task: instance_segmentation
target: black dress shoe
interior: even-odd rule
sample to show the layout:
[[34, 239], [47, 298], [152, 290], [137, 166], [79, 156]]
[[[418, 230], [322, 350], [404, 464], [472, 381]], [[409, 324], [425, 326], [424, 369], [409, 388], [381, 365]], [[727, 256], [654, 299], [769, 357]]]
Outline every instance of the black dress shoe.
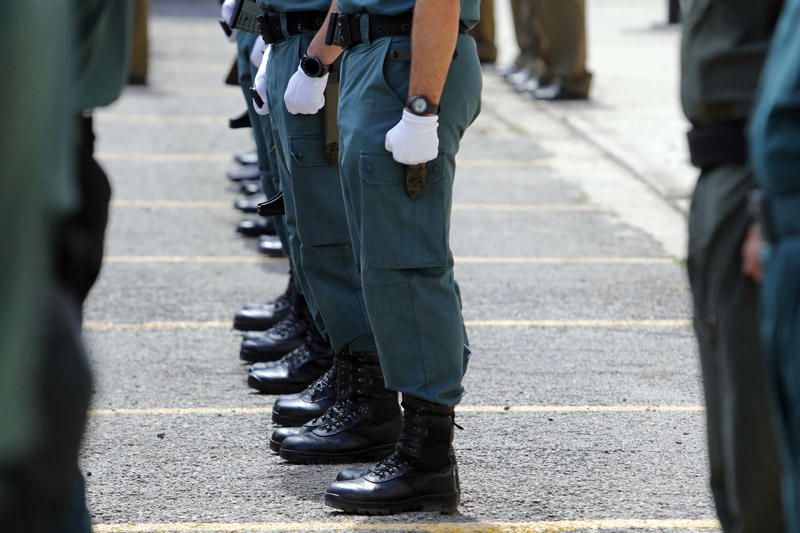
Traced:
[[[303, 345], [287, 354], [279, 360], [272, 363], [261, 364], [257, 367], [249, 369], [247, 380], [248, 386], [264, 394], [271, 394], [275, 395], [299, 393], [316, 380], [332, 366], [334, 356], [331, 345], [317, 333], [309, 335], [308, 341]], [[316, 327], [311, 327], [312, 331], [316, 333]]]
[[235, 314], [233, 325], [234, 329], [241, 331], [263, 331], [268, 329], [285, 317], [289, 313], [292, 303], [295, 290], [296, 292], [294, 276], [291, 272], [289, 281], [284, 292], [273, 301], [261, 304], [249, 304]]
[[286, 426], [300, 426], [321, 416], [337, 401], [337, 380], [341, 375], [343, 379], [347, 379], [347, 363], [344, 357], [336, 356], [332, 367], [318, 379], [299, 394], [295, 394], [280, 396], [273, 405], [272, 420], [275, 424]]
[[403, 428], [394, 452], [358, 478], [336, 481], [325, 492], [325, 504], [348, 513], [382, 515], [404, 512], [425, 511], [449, 513], [457, 510], [460, 498], [460, 486], [457, 465], [452, 447], [454, 421], [452, 408], [404, 395]]
[[275, 236], [277, 233], [272, 220], [261, 217], [258, 218], [244, 219], [239, 222], [237, 226], [236, 231], [246, 237], [257, 237], [263, 235], [268, 235]]
[[376, 353], [342, 354], [348, 361], [348, 376], [347, 391], [337, 390], [337, 403], [329, 410], [331, 414], [325, 422], [308, 431], [287, 438], [280, 444], [280, 457], [289, 462], [300, 464], [323, 464], [357, 462], [388, 455], [391, 451], [399, 434], [401, 417], [396, 392], [386, 389]]
[[312, 320], [303, 295], [295, 290], [292, 296], [292, 304], [289, 313], [282, 319], [269, 329], [243, 339], [240, 349], [240, 358], [245, 361], [253, 362], [278, 360], [284, 355], [299, 347], [305, 343], [308, 330], [311, 325]]
[[248, 167], [243, 167], [233, 170], [227, 172], [228, 179], [234, 182], [239, 183], [245, 181], [253, 181], [258, 180], [260, 176], [259, 171], [257, 167], [247, 166]]
[[251, 123], [249, 113], [246, 109], [241, 115], [229, 119], [229, 129], [234, 129], [251, 128]]
[[532, 92], [532, 96], [537, 100], [546, 101], [563, 101], [588, 100], [588, 95], [587, 94], [574, 91], [561, 84], [551, 84], [539, 87]]
[[266, 195], [262, 194], [255, 195], [239, 198], [235, 200], [234, 205], [235, 208], [245, 213], [257, 213], [258, 209], [258, 205], [266, 201]]
[[284, 257], [285, 255], [280, 239], [275, 236], [261, 236], [259, 241], [258, 248], [259, 252], [270, 257]]
[[241, 182], [240, 187], [240, 193], [246, 196], [252, 196], [258, 194], [262, 192], [262, 186], [260, 180], [258, 181], [249, 181]]
[[241, 165], [246, 166], [251, 166], [258, 165], [258, 153], [254, 150], [250, 152], [244, 152], [235, 154], [234, 160]]

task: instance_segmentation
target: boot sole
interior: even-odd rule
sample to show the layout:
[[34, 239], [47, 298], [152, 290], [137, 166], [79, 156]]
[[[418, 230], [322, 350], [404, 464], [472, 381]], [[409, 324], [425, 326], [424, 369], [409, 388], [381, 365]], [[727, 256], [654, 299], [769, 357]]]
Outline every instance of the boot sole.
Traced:
[[276, 454], [280, 452], [281, 447], [281, 443], [270, 438], [269, 445], [270, 450]]
[[280, 448], [280, 457], [288, 462], [295, 464], [335, 464], [365, 462], [382, 459], [388, 456], [395, 448], [396, 440], [391, 443], [353, 452], [349, 452], [337, 454], [313, 454]]
[[376, 503], [368, 503], [349, 500], [337, 494], [326, 492], [324, 498], [324, 503], [328, 506], [351, 514], [370, 515], [388, 515], [409, 512], [439, 512], [445, 514], [456, 513], [461, 495], [457, 492], [446, 494], [420, 496], [412, 499], [394, 502]]
[[256, 321], [244, 319], [239, 319], [235, 318], [233, 324], [233, 328], [238, 331], [265, 331], [279, 322], [282, 318], [279, 318], [273, 322], [260, 321]]
[[266, 362], [272, 362], [277, 361], [282, 358], [286, 354], [276, 353], [277, 354], [269, 353], [258, 353], [247, 351], [240, 351], [240, 360], [247, 363]]
[[272, 422], [275, 424], [286, 427], [297, 427], [301, 426], [307, 422], [324, 414], [324, 410], [308, 418], [303, 418], [291, 417], [278, 414], [275, 410], [272, 413]]
[[306, 389], [311, 382], [295, 384], [291, 383], [263, 382], [248, 376], [247, 383], [249, 387], [256, 390], [260, 393], [265, 394], [274, 395], [293, 394], [301, 392]]

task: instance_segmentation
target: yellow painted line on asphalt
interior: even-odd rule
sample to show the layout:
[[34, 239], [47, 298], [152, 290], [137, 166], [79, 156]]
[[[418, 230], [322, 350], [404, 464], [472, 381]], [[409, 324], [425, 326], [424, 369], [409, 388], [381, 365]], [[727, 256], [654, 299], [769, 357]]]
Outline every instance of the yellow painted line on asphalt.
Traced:
[[226, 125], [229, 117], [221, 115], [196, 115], [174, 114], [134, 114], [105, 112], [107, 113], [100, 112], [97, 116], [99, 123], [106, 123], [136, 124], [155, 125], [197, 125], [222, 124]]
[[169, 162], [192, 163], [200, 163], [231, 162], [231, 154], [207, 153], [182, 153], [178, 152], [166, 153], [140, 152], [101, 152], [96, 155], [101, 161], [112, 162], [136, 162], [159, 163]]
[[[692, 321], [684, 319], [662, 320], [657, 319], [639, 320], [591, 320], [465, 320], [465, 326], [474, 328], [493, 327], [562, 328], [613, 328], [626, 329], [649, 328], [681, 328], [690, 326]], [[231, 321], [159, 321], [126, 323], [94, 321], [86, 321], [83, 328], [90, 331], [157, 330], [212, 329], [231, 329]]]
[[582, 328], [677, 328], [691, 326], [691, 320], [680, 319], [608, 320], [598, 319], [576, 320], [470, 320], [464, 322], [467, 327], [510, 327], [553, 328], [571, 327]]
[[[455, 257], [456, 264], [482, 265], [630, 265], [675, 265], [679, 264], [675, 258], [652, 257]], [[286, 263], [286, 258], [272, 258], [254, 255], [244, 256], [108, 256], [104, 259], [104, 263], [117, 264], [161, 264], [235, 264]]]
[[111, 206], [117, 208], [148, 208], [207, 209], [232, 208], [232, 202], [228, 201], [203, 201], [181, 200], [145, 200], [125, 199], [111, 200]]
[[[701, 405], [657, 405], [635, 404], [619, 404], [615, 405], [461, 405], [456, 408], [458, 413], [467, 414], [540, 413], [555, 414], [588, 413], [687, 413], [704, 412], [705, 408]], [[208, 407], [118, 408], [98, 408], [90, 411], [91, 416], [101, 417], [122, 416], [183, 415], [268, 415], [272, 413], [272, 406], [264, 407]]]
[[562, 212], [568, 213], [577, 212], [608, 212], [608, 209], [596, 205], [588, 204], [480, 204], [458, 203], [453, 205], [453, 211], [485, 211], [508, 212], [553, 212], [557, 213]]
[[154, 70], [156, 74], [162, 71], [177, 72], [204, 72], [217, 74], [222, 77], [229, 70], [230, 66], [223, 63], [211, 62], [187, 61], [179, 61], [159, 60], [154, 63]]
[[108, 256], [104, 258], [104, 263], [115, 264], [264, 264], [285, 264], [288, 260], [284, 258], [276, 258], [254, 255], [249, 256]]
[[[101, 152], [96, 155], [101, 161], [122, 161], [159, 163], [166, 162], [231, 162], [231, 153], [210, 153], [176, 152], [165, 153], [157, 152]], [[548, 163], [542, 160], [516, 159], [459, 159], [456, 164], [467, 167], [486, 167], [493, 168], [542, 166]]]
[[156, 321], [136, 323], [123, 323], [92, 321], [86, 321], [83, 326], [85, 330], [94, 331], [114, 331], [135, 330], [140, 331], [163, 330], [204, 329], [232, 329], [231, 321]]
[[320, 532], [361, 531], [387, 532], [394, 531], [440, 533], [562, 533], [587, 529], [613, 531], [625, 529], [656, 530], [711, 530], [721, 528], [718, 520], [707, 518], [699, 519], [605, 519], [559, 520], [516, 522], [495, 521], [487, 522], [449, 522], [429, 523], [373, 520], [324, 522], [318, 521], [231, 523], [178, 522], [174, 523], [139, 523], [97, 524], [93, 526], [94, 533], [173, 533], [196, 532]]
[[[478, 211], [501, 212], [545, 212], [549, 213], [598, 212], [607, 212], [607, 209], [600, 206], [587, 204], [517, 204], [495, 203], [476, 204], [468, 203], [457, 203], [453, 205], [453, 211]], [[111, 207], [122, 208], [151, 208], [206, 209], [210, 208], [217, 209], [233, 207], [230, 201], [203, 200], [199, 201], [191, 200], [164, 200], [156, 199], [152, 200], [140, 199], [118, 199], [111, 202]]]

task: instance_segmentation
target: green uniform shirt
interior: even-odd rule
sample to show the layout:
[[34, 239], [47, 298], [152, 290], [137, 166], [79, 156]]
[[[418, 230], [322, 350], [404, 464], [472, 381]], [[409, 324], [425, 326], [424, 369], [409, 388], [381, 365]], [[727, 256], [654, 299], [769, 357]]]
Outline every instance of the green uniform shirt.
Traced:
[[258, 4], [261, 8], [279, 12], [317, 11], [322, 11], [327, 12], [331, 4], [330, 0], [258, 0]]
[[775, 26], [783, 5], [783, 0], [689, 0], [682, 3], [684, 9], [682, 57], [682, 106], [687, 117], [693, 124], [701, 126], [748, 119], [755, 95], [760, 74]]
[[[342, 13], [348, 14], [352, 14], [364, 11], [374, 14], [385, 15], [397, 15], [411, 10], [415, 7], [416, 0], [338, 0], [338, 5]], [[480, 0], [461, 0], [461, 19], [468, 28], [473, 27], [480, 20]]]
[[129, 52], [132, 30], [132, 2], [119, 0], [73, 0], [72, 15], [76, 38], [75, 45], [76, 76], [73, 95], [74, 109], [81, 110], [108, 105], [118, 98], [127, 80]]

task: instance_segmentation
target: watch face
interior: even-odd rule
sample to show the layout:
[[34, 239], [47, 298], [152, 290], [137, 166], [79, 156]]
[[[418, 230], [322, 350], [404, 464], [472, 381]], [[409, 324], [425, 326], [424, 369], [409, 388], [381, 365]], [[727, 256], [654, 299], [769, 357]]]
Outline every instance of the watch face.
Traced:
[[420, 114], [425, 112], [428, 106], [426, 101], [422, 98], [415, 98], [412, 103], [412, 110], [416, 113], [420, 113]]
[[319, 76], [321, 69], [321, 65], [316, 58], [307, 57], [303, 59], [303, 63], [302, 67], [304, 71], [307, 75], [311, 77], [315, 77]]

